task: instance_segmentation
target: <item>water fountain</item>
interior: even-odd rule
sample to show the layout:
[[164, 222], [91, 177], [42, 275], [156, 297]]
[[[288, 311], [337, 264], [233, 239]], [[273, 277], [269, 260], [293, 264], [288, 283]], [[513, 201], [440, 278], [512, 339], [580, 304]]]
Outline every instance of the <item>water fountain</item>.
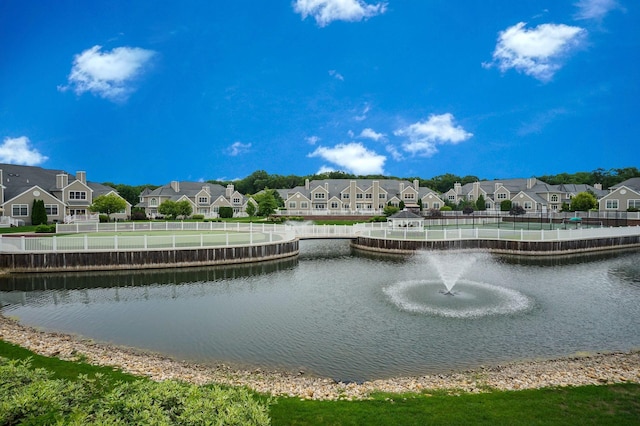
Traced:
[[[489, 315], [510, 314], [526, 310], [533, 306], [532, 300], [523, 294], [511, 289], [479, 281], [463, 278], [470, 271], [481, 271], [482, 267], [492, 260], [489, 253], [460, 251], [450, 252], [425, 251], [416, 254], [411, 264], [423, 274], [430, 274], [434, 278], [426, 279], [411, 279], [397, 282], [383, 290], [389, 298], [399, 309], [409, 312], [459, 318], [481, 317]], [[426, 264], [428, 271], [423, 271]]]

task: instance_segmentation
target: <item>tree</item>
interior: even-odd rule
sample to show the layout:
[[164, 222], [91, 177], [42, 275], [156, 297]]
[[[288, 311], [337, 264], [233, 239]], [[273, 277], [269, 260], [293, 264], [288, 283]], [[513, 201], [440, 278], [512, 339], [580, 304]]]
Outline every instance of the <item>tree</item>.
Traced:
[[276, 198], [274, 194], [274, 190], [266, 189], [253, 196], [254, 200], [258, 203], [257, 214], [259, 216], [269, 216], [274, 213], [278, 206]]
[[187, 200], [182, 200], [177, 202], [176, 203], [176, 211], [177, 215], [175, 216], [181, 216], [185, 218], [191, 215], [193, 211], [192, 204]]
[[463, 214], [468, 215], [474, 213], [474, 210], [472, 206], [471, 205], [467, 205], [462, 209]]
[[257, 210], [256, 205], [250, 200], [247, 204], [247, 205], [245, 210], [249, 217], [253, 217], [255, 214]]
[[120, 212], [126, 208], [126, 201], [119, 196], [113, 193], [110, 193], [105, 195], [101, 195], [95, 198], [91, 206], [90, 205], [90, 210], [96, 212], [105, 214], [109, 216], [113, 213]]
[[172, 200], [164, 200], [158, 207], [158, 213], [162, 214], [163, 216], [167, 216], [173, 219], [177, 216], [176, 211], [176, 202]]
[[390, 204], [388, 204], [388, 205], [384, 207], [383, 212], [385, 216], [390, 216], [400, 211], [400, 208], [392, 205]]
[[596, 207], [598, 203], [596, 197], [591, 193], [585, 191], [577, 194], [572, 198], [570, 207], [572, 211], [587, 211]]
[[475, 205], [475, 209], [479, 211], [485, 211], [486, 209], [486, 202], [484, 196], [481, 194], [480, 194], [477, 199]]
[[38, 225], [47, 224], [48, 218], [46, 212], [45, 206], [43, 200], [34, 200], [32, 206], [31, 219], [32, 225], [36, 226]]

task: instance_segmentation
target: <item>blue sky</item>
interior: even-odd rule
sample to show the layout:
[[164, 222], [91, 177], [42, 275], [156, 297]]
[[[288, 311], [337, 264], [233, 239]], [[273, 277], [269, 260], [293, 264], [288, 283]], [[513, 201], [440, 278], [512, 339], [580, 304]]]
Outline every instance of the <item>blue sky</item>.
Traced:
[[89, 180], [132, 184], [243, 178], [257, 169], [274, 174], [305, 175], [328, 170], [427, 178], [446, 173], [495, 179], [639, 166], [640, 102], [640, 3], [634, 0], [457, 0], [411, 0], [157, 1], [67, 1], [3, 0], [0, 4], [0, 162], [33, 165], [72, 172], [85, 169]]

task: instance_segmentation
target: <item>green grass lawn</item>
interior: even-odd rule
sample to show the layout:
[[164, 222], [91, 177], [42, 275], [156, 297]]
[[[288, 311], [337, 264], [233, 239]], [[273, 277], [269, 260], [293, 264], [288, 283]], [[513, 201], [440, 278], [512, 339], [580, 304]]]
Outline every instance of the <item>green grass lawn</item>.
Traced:
[[[371, 400], [357, 401], [312, 401], [295, 398], [271, 398], [255, 395], [269, 405], [272, 425], [485, 425], [637, 425], [640, 421], [640, 384], [616, 384], [618, 385], [572, 387], [503, 392], [497, 391], [481, 394], [448, 394], [444, 392], [434, 392], [418, 394], [376, 394]], [[0, 340], [0, 356], [11, 359], [32, 358], [32, 367], [44, 368], [54, 373], [56, 378], [75, 380], [80, 373], [92, 376], [99, 373], [114, 381], [149, 380], [123, 373], [108, 367], [99, 367], [80, 362], [71, 362], [37, 355], [27, 350]]]

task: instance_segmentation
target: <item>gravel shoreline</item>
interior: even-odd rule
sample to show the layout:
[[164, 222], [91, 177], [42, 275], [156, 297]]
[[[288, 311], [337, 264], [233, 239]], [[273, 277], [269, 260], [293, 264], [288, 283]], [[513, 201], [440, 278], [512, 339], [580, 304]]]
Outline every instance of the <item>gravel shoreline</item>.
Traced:
[[17, 321], [0, 315], [0, 339], [26, 348], [41, 355], [57, 357], [66, 360], [82, 361], [97, 365], [114, 367], [128, 373], [146, 377], [158, 381], [172, 379], [198, 384], [215, 383], [237, 386], [246, 386], [260, 393], [320, 400], [351, 400], [367, 398], [372, 392], [389, 392], [398, 393], [443, 390], [453, 393], [466, 392], [478, 393], [495, 389], [502, 390], [514, 390], [563, 386], [594, 385], [628, 382], [640, 383], [640, 349], [625, 353], [600, 353], [549, 360], [512, 363], [453, 373], [408, 377], [401, 377], [357, 383], [340, 383], [330, 379], [258, 369], [249, 371], [234, 369], [226, 365], [208, 366], [173, 360], [168, 357], [135, 349], [105, 344], [66, 334], [40, 331], [34, 328], [22, 325]]

